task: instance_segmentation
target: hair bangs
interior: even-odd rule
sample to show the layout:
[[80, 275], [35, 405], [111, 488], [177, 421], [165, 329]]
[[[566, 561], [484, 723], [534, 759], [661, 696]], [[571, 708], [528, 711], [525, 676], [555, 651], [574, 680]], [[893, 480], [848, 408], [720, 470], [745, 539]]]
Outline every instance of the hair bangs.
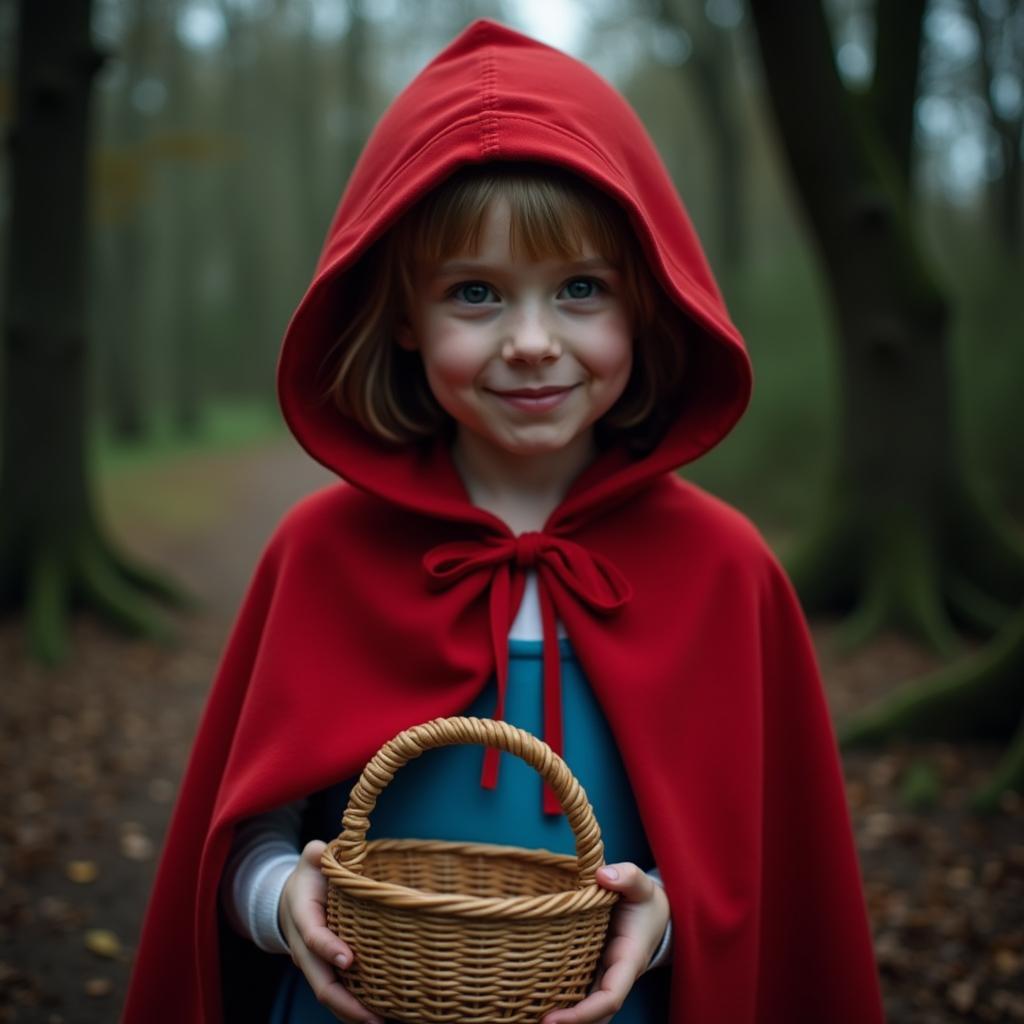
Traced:
[[558, 175], [540, 178], [527, 165], [520, 171], [506, 169], [497, 173], [477, 172], [473, 175], [458, 175], [437, 189], [429, 198], [409, 226], [412, 235], [406, 242], [414, 262], [421, 266], [435, 266], [457, 255], [476, 252], [487, 213], [494, 200], [507, 202], [510, 216], [509, 245], [513, 256], [524, 255], [528, 260], [571, 259], [581, 256], [588, 245], [611, 262], [619, 255], [617, 242], [622, 236], [623, 213], [603, 194], [580, 183], [579, 179], [564, 179]]

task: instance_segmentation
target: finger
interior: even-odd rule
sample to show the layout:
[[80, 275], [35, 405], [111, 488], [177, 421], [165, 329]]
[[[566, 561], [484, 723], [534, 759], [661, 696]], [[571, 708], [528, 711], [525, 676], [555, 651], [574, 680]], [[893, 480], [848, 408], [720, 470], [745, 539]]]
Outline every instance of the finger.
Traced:
[[620, 1010], [636, 979], [636, 975], [626, 960], [617, 960], [605, 969], [598, 984], [585, 999], [573, 1007], [556, 1011], [544, 1017], [542, 1024], [598, 1024], [611, 1017]]
[[349, 966], [355, 956], [351, 947], [327, 927], [325, 908], [322, 898], [318, 892], [308, 893], [300, 888], [294, 911], [294, 923], [303, 944], [323, 959], [343, 968]]
[[610, 1017], [621, 1008], [621, 1004], [616, 1004], [608, 992], [599, 991], [587, 997], [575, 1006], [567, 1009], [559, 1010], [545, 1016], [541, 1024], [594, 1024], [606, 1017]]
[[[293, 927], [301, 943], [322, 959], [342, 968], [349, 966], [354, 958], [354, 953], [350, 946], [327, 927], [325, 907], [326, 893], [326, 884], [318, 870], [316, 876], [310, 876], [306, 873], [296, 879], [294, 907], [291, 914]], [[285, 939], [292, 945], [292, 937], [286, 928]]]
[[329, 965], [307, 952], [302, 952], [296, 960], [318, 1001], [337, 1017], [349, 1024], [360, 1024], [365, 1021], [374, 1024], [384, 1024], [381, 1018], [363, 1005], [346, 989]]
[[639, 902], [652, 898], [656, 884], [639, 866], [631, 862], [621, 862], [601, 867], [596, 874], [596, 879], [601, 885], [618, 893], [630, 902]]
[[322, 961], [340, 968], [347, 968], [355, 958], [352, 948], [326, 927], [306, 926], [297, 922], [301, 944]]
[[303, 847], [300, 857], [301, 861], [306, 864], [316, 868], [318, 874], [320, 872], [321, 860], [323, 852], [326, 848], [327, 844], [320, 840], [311, 840]]

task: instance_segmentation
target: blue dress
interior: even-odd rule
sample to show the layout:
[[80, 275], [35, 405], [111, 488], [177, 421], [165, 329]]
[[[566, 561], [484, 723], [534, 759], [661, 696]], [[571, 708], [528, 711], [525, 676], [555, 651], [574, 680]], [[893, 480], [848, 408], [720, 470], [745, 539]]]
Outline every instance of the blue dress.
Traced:
[[[566, 817], [541, 813], [541, 777], [521, 759], [503, 752], [498, 787], [488, 791], [479, 785], [484, 749], [480, 746], [451, 746], [428, 751], [401, 769], [381, 795], [371, 817], [368, 839], [412, 837], [488, 842], [574, 854], [576, 842]], [[564, 733], [564, 758], [587, 792], [602, 832], [606, 862], [633, 861], [646, 870], [654, 864], [631, 789], [610, 729], [567, 640], [560, 642]], [[509, 640], [510, 657], [505, 720], [542, 737], [542, 640]], [[272, 1024], [330, 1024], [337, 1019], [317, 1002], [303, 975], [290, 965], [279, 989], [271, 1018]], [[656, 969], [640, 977], [615, 1019], [616, 1024], [657, 1024], [667, 1019], [667, 969]], [[312, 800], [310, 834], [327, 839], [336, 836], [355, 776]], [[490, 718], [496, 706], [496, 683], [494, 679], [462, 714]]]

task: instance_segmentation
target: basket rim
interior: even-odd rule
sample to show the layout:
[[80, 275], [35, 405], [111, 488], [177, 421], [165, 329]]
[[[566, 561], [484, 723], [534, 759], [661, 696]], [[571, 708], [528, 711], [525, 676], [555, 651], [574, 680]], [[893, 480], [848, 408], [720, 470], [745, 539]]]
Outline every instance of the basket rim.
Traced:
[[[531, 896], [480, 896], [456, 893], [433, 893], [396, 883], [380, 881], [350, 869], [337, 860], [334, 850], [341, 840], [340, 836], [327, 845], [321, 857], [321, 868], [331, 887], [361, 899], [392, 907], [434, 912], [456, 917], [514, 919], [553, 917], [612, 907], [619, 899], [618, 894], [594, 883], [578, 888]], [[437, 840], [403, 839], [381, 839], [366, 843], [367, 852], [384, 847], [390, 849], [431, 847], [431, 852], [449, 852], [488, 856], [512, 856], [524, 860], [541, 860], [545, 866], [560, 867], [575, 871], [577, 860], [576, 856], [506, 845]]]

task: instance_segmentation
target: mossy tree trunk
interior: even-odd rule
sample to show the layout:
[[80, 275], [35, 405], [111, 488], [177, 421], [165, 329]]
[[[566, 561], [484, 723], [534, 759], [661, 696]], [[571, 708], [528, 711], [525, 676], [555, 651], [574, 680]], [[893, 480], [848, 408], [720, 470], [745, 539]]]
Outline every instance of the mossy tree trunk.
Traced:
[[88, 603], [125, 628], [150, 633], [162, 633], [158, 619], [137, 600], [142, 592], [173, 598], [181, 596], [169, 583], [124, 558], [99, 524], [87, 469], [85, 275], [88, 114], [91, 82], [103, 59], [90, 40], [90, 0], [22, 0], [19, 10], [15, 122], [10, 136], [12, 211], [9, 234], [7, 308], [5, 312], [2, 445], [0, 460], [0, 607], [25, 609], [31, 649], [43, 659], [55, 660], [64, 652], [67, 611], [76, 599]]
[[133, 169], [117, 181], [116, 196], [100, 204], [105, 213], [103, 237], [96, 240], [97, 262], [105, 264], [97, 318], [104, 338], [100, 350], [100, 389], [111, 434], [121, 442], [141, 443], [148, 432], [146, 404], [148, 377], [145, 315], [147, 251], [142, 202], [145, 196], [145, 181], [140, 155], [146, 132], [144, 119], [135, 102], [135, 89], [148, 73], [154, 47], [152, 19], [148, 17], [143, 0], [129, 0], [122, 6], [126, 26], [122, 54], [125, 82], [111, 101], [109, 113], [111, 141], [116, 152], [133, 156], [120, 158]]
[[[1012, 258], [1024, 255], [1024, 132], [1024, 105], [998, 104], [995, 100], [995, 91], [1002, 76], [1012, 81], [1010, 68], [1019, 69], [1024, 61], [1024, 33], [1021, 29], [1023, 11], [1021, 0], [1013, 0], [999, 9], [998, 5], [989, 5], [988, 11], [981, 0], [968, 0], [967, 9], [977, 28], [979, 41], [979, 70], [978, 93], [988, 109], [989, 121], [998, 140], [1003, 170], [991, 187], [995, 193], [992, 204], [993, 222], [998, 236], [1004, 244], [1006, 254]], [[996, 63], [1001, 49], [1003, 60]]]
[[[170, 213], [164, 228], [164, 241], [170, 253], [171, 301], [167, 315], [170, 333], [170, 399], [172, 424], [177, 434], [184, 438], [197, 438], [203, 428], [205, 387], [203, 358], [205, 321], [200, 278], [204, 262], [196, 249], [209, 241], [203, 205], [201, 169], [196, 162], [178, 159], [170, 161], [165, 171], [170, 188], [165, 194]], [[198, 56], [191, 56], [176, 30], [179, 6], [174, 0], [165, 0], [161, 7], [164, 72], [168, 95], [167, 123], [184, 136], [201, 122], [197, 80]]]
[[956, 624], [989, 633], [1006, 623], [1024, 592], [1024, 557], [1018, 545], [978, 501], [959, 464], [950, 400], [947, 299], [924, 261], [912, 227], [909, 194], [910, 144], [917, 64], [924, 0], [879, 4], [876, 81], [868, 95], [851, 96], [838, 77], [825, 18], [818, 0], [795, 0], [783, 6], [752, 0], [753, 11], [772, 103], [795, 183], [822, 260], [838, 323], [842, 385], [840, 449], [828, 508], [814, 536], [792, 563], [793, 577], [809, 611], [849, 609], [846, 639], [851, 644], [866, 641], [885, 628], [901, 628], [946, 654], [956, 650]]
[[[798, 195], [819, 252], [839, 328], [842, 403], [839, 453], [825, 515], [789, 567], [808, 612], [847, 611], [843, 639], [848, 647], [864, 643], [886, 628], [913, 635], [948, 656], [958, 648], [958, 625], [988, 635], [1005, 628], [1006, 656], [992, 665], [973, 662], [958, 670], [955, 688], [946, 674], [916, 685], [910, 701], [903, 694], [849, 729], [849, 741], [879, 740], [894, 735], [950, 735], [944, 724], [954, 723], [957, 735], [991, 732], [989, 708], [996, 678], [1000, 712], [994, 722], [1008, 736], [1020, 715], [1024, 689], [1014, 611], [1024, 596], [1024, 549], [972, 489], [959, 460], [950, 397], [947, 298], [926, 264], [911, 221], [910, 190], [911, 138], [924, 0], [882, 0], [877, 4], [876, 71], [870, 91], [852, 95], [839, 79], [821, 0], [793, 0], [783, 5], [750, 0], [770, 97]], [[1015, 787], [1023, 781], [1019, 769], [1002, 779]]]
[[746, 197], [743, 126], [738, 102], [732, 30], [713, 24], [692, 0], [650, 0], [650, 9], [656, 20], [687, 37], [692, 48], [688, 58], [680, 67], [684, 80], [692, 87], [702, 121], [702, 131], [714, 187], [712, 204], [713, 226], [708, 250], [716, 276], [727, 292], [742, 261], [745, 249]]
[[[264, 165], [263, 139], [276, 137], [280, 120], [269, 126], [270, 115], [281, 107], [276, 93], [281, 87], [283, 67], [273, 77], [267, 74], [271, 53], [268, 36], [273, 27], [263, 24], [267, 19], [227, 0], [219, 0], [228, 32], [220, 116], [241, 141], [236, 160], [227, 163], [219, 181], [234, 295], [231, 344], [238, 350], [251, 352], [251, 357], [238, 363], [232, 393], [246, 397], [261, 396], [273, 402], [272, 382], [279, 339], [279, 319], [271, 277], [285, 273], [284, 239], [275, 237], [265, 218], [254, 216], [253, 211], [279, 207], [298, 193], [300, 232], [305, 238], [316, 170], [309, 169], [310, 181], [297, 176], [287, 195]], [[309, 274], [321, 239], [304, 254], [308, 261], [301, 271]], [[314, 74], [313, 66], [294, 66], [293, 72], [307, 79]], [[300, 109], [297, 104], [283, 104], [292, 114]]]

